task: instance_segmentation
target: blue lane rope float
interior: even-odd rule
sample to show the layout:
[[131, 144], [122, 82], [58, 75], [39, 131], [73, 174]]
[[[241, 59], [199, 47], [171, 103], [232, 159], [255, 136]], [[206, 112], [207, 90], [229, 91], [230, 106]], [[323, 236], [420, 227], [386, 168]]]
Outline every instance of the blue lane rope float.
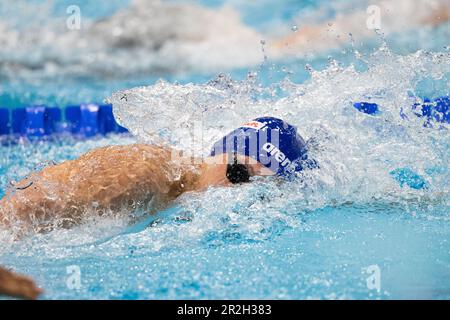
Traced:
[[105, 135], [109, 133], [120, 133], [127, 132], [127, 129], [122, 127], [115, 121], [112, 109], [112, 105], [106, 104], [83, 104], [79, 105], [72, 105], [63, 109], [41, 105], [27, 107], [10, 110], [6, 108], [0, 108], [0, 135], [7, 136], [23, 136], [37, 138], [45, 137], [56, 134], [69, 133], [78, 137], [87, 138], [99, 135]]
[[44, 125], [45, 133], [48, 135], [54, 132], [58, 132], [58, 125], [62, 120], [62, 116], [61, 109], [60, 109], [56, 107], [46, 107], [44, 117]]
[[0, 109], [0, 135], [5, 135], [9, 134], [10, 130], [9, 115], [9, 110], [7, 109]]
[[[415, 103], [412, 107], [414, 114], [422, 118], [426, 119], [424, 126], [431, 127], [431, 121], [443, 123], [450, 123], [450, 96], [446, 96], [435, 99], [432, 101], [429, 99], [425, 98], [423, 103]], [[363, 113], [370, 115], [376, 115], [380, 113], [380, 109], [378, 104], [374, 103], [364, 102], [357, 102], [353, 104], [354, 108]], [[403, 119], [407, 119], [405, 115], [401, 109], [400, 113]]]
[[[424, 103], [415, 103], [412, 107], [413, 113], [417, 116], [425, 119], [423, 126], [426, 127], [433, 127], [432, 122], [445, 123], [450, 123], [450, 96], [436, 98], [432, 101], [429, 99], [424, 99]], [[407, 187], [417, 190], [428, 189], [429, 185], [425, 178], [409, 168], [398, 168], [390, 172], [391, 177], [398, 182], [402, 188]], [[354, 108], [363, 113], [373, 116], [380, 113], [379, 107], [376, 103], [360, 102], [353, 103]], [[399, 112], [403, 119], [407, 120], [409, 118], [404, 114], [403, 109]], [[430, 169], [426, 169], [427, 173], [431, 174]]]
[[[70, 105], [63, 109], [56, 107], [52, 107], [41, 105], [27, 107], [10, 110], [6, 108], [0, 108], [0, 136], [6, 136], [11, 135], [15, 136], [42, 137], [60, 133], [68, 132], [79, 137], [89, 138], [98, 135], [104, 135], [115, 132], [120, 133], [127, 132], [127, 129], [118, 125], [114, 118], [111, 104], [82, 104], [80, 105]], [[432, 121], [443, 123], [450, 123], [450, 96], [445, 96], [433, 100], [425, 99], [423, 103], [417, 103], [412, 106], [413, 113], [420, 117], [426, 119], [424, 126], [431, 126]], [[375, 116], [381, 112], [379, 104], [368, 102], [353, 102], [354, 108], [363, 113], [370, 115]], [[407, 118], [403, 114], [402, 117]]]
[[362, 102], [355, 102], [353, 106], [359, 111], [370, 115], [374, 115], [378, 113], [379, 113], [379, 109], [378, 105], [374, 103]]

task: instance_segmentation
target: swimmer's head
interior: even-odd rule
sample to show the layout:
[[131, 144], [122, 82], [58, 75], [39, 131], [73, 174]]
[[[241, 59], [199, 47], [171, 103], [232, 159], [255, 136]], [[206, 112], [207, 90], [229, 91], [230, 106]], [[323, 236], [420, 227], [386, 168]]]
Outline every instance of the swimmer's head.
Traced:
[[[235, 183], [248, 181], [249, 175], [276, 175], [286, 177], [290, 176], [294, 173], [303, 170], [302, 162], [307, 159], [307, 153], [305, 141], [297, 132], [295, 127], [278, 118], [270, 117], [261, 117], [244, 124], [221, 139], [214, 144], [212, 149], [211, 156], [216, 157], [220, 155], [226, 155], [228, 161], [227, 176], [229, 181]], [[255, 165], [261, 169], [251, 174], [251, 167], [255, 168]], [[253, 162], [254, 165], [250, 167], [241, 161], [248, 162]]]

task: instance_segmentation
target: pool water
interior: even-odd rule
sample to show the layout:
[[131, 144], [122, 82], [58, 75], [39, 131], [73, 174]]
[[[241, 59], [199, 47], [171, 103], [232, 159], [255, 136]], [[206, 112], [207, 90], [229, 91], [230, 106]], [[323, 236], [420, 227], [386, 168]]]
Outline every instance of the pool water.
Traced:
[[[139, 233], [117, 236], [106, 243], [73, 247], [62, 241], [71, 237], [68, 233], [26, 244], [34, 247], [33, 253], [21, 252], [2, 256], [3, 261], [19, 270], [31, 273], [39, 283], [47, 284], [44, 298], [139, 299], [377, 299], [407, 298], [448, 299], [448, 222], [443, 219], [431, 219], [425, 214], [418, 212], [414, 215], [386, 205], [328, 207], [306, 214], [298, 214], [296, 227], [288, 227], [281, 221], [273, 225], [271, 230], [266, 231], [265, 240], [247, 239], [240, 233], [221, 230], [211, 230], [199, 238], [175, 244], [162, 243], [164, 226], [155, 226]], [[381, 272], [380, 292], [367, 289], [367, 267], [377, 265]], [[71, 277], [66, 268], [75, 265], [81, 268], [81, 289], [69, 289], [66, 282]], [[196, 222], [163, 221], [167, 228], [185, 228], [181, 225]], [[76, 234], [82, 230], [76, 230], [71, 232]]]
[[[9, 230], [0, 230], [0, 264], [33, 277], [45, 290], [42, 299], [450, 299], [450, 222], [449, 181], [450, 137], [447, 124], [432, 122], [429, 126], [409, 108], [416, 102], [449, 94], [450, 55], [448, 48], [449, 23], [437, 27], [391, 35], [310, 56], [275, 60], [261, 58], [257, 66], [222, 69], [222, 62], [209, 61], [209, 70], [187, 68], [180, 73], [167, 67], [154, 56], [137, 61], [149, 72], [127, 74], [123, 63], [137, 53], [121, 53], [113, 56], [118, 62], [113, 70], [101, 65], [94, 70], [82, 51], [48, 53], [48, 42], [34, 43], [37, 54], [28, 56], [28, 46], [12, 58], [13, 45], [0, 52], [4, 62], [0, 69], [0, 104], [13, 108], [31, 103], [63, 106], [71, 103], [109, 101], [113, 103], [115, 116], [134, 135], [112, 134], [87, 140], [63, 137], [54, 140], [1, 145], [0, 150], [0, 197], [11, 183], [50, 164], [76, 158], [87, 151], [105, 145], [160, 141], [204, 157], [214, 141], [243, 121], [265, 114], [278, 116], [296, 125], [308, 143], [312, 157], [320, 163], [320, 169], [304, 173], [295, 181], [280, 183], [275, 180], [256, 178], [254, 183], [228, 188], [212, 188], [203, 193], [183, 195], [168, 209], [150, 218], [139, 212], [89, 218], [81, 225], [68, 230], [62, 228], [16, 240]], [[225, 4], [235, 7], [246, 23], [263, 34], [292, 24], [299, 9], [331, 14], [340, 8], [347, 8], [349, 2], [339, 1], [332, 5], [322, 1], [263, 1], [257, 5], [230, 0], [202, 2], [213, 9]], [[17, 2], [24, 16], [38, 7], [45, 16], [39, 18], [49, 24], [41, 29], [41, 36], [57, 33], [60, 15], [70, 3], [62, 0], [46, 9], [40, 1]], [[105, 18], [127, 9], [128, 1], [116, 0], [102, 6], [85, 1], [78, 2], [90, 20]], [[424, 188], [411, 188], [409, 183], [401, 184], [389, 173], [402, 168], [425, 180]], [[373, 116], [359, 112], [351, 104], [361, 101], [375, 102], [381, 111]], [[195, 129], [200, 123], [203, 141], [193, 147], [185, 135]], [[53, 40], [62, 44], [74, 35], [67, 34]], [[0, 14], [6, 17], [11, 8], [1, 4]], [[100, 49], [112, 49], [100, 41]], [[125, 92], [128, 98], [126, 102], [120, 99]], [[73, 69], [72, 60], [81, 65]], [[53, 65], [54, 56], [61, 58]]]

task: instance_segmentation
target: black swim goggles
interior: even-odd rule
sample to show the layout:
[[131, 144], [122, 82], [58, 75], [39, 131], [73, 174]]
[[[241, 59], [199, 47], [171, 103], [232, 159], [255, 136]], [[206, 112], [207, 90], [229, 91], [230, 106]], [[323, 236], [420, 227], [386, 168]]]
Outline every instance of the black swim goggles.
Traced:
[[234, 153], [234, 159], [233, 164], [228, 164], [227, 167], [226, 176], [229, 181], [234, 184], [249, 182], [250, 180], [250, 174], [248, 169], [245, 165], [241, 164], [238, 163], [237, 157], [237, 153]]

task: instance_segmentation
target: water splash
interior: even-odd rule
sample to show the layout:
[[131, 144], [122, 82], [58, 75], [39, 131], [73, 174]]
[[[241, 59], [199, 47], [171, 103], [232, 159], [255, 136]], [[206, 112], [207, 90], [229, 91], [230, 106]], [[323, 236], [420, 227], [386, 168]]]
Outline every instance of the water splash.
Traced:
[[[198, 157], [206, 156], [213, 142], [242, 123], [250, 119], [265, 115], [280, 117], [297, 126], [301, 134], [309, 140], [311, 154], [319, 163], [322, 169], [304, 174], [302, 183], [286, 186], [290, 191], [289, 201], [305, 204], [308, 193], [313, 195], [313, 208], [347, 201], [368, 202], [378, 199], [389, 199], [395, 202], [402, 202], [411, 197], [433, 197], [439, 203], [446, 202], [445, 198], [448, 193], [449, 134], [447, 125], [436, 125], [434, 129], [423, 128], [423, 119], [416, 117], [410, 107], [419, 100], [418, 87], [425, 78], [445, 81], [450, 71], [450, 55], [446, 53], [433, 53], [422, 51], [406, 56], [395, 55], [386, 46], [382, 46], [379, 50], [364, 59], [366, 71], [357, 71], [353, 65], [345, 67], [331, 59], [328, 67], [320, 71], [310, 68], [311, 80], [303, 84], [296, 84], [286, 81], [266, 87], [260, 86], [253, 76], [239, 83], [223, 75], [204, 85], [178, 85], [161, 81], [151, 87], [143, 87], [117, 92], [111, 98], [117, 120], [140, 139], [150, 143], [165, 143], [182, 150], [190, 150]], [[388, 172], [402, 167], [407, 167], [424, 177], [430, 184], [429, 189], [420, 191], [400, 187]], [[380, 115], [372, 116], [357, 112], [352, 106], [353, 102], [366, 101], [377, 103], [381, 109]], [[201, 131], [201, 143], [193, 143], [190, 137], [197, 130]], [[440, 174], [431, 174], [430, 168], [441, 168]]]

